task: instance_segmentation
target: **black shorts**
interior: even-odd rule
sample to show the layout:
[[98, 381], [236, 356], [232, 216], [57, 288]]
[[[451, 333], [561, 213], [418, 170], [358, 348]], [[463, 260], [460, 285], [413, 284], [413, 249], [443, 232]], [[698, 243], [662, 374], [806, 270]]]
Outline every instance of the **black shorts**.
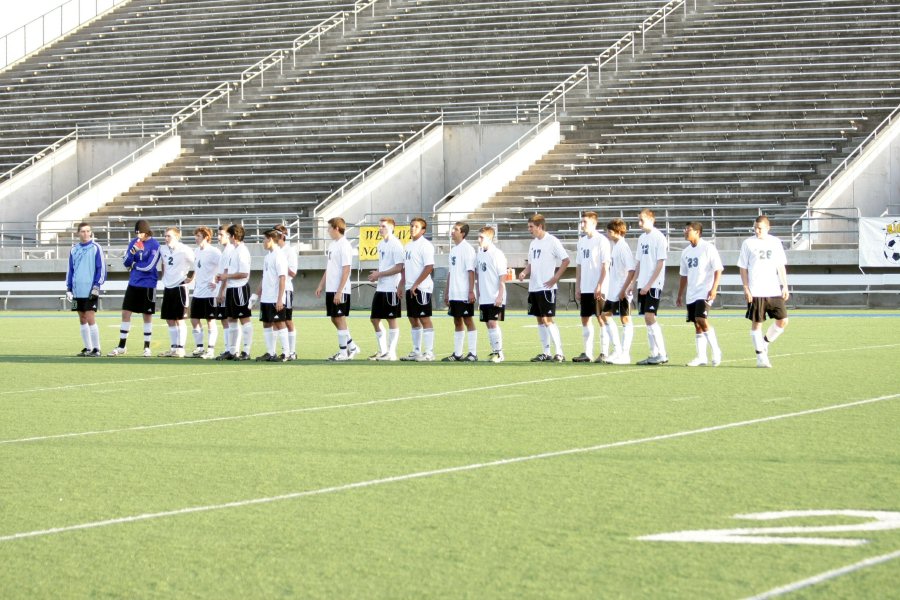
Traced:
[[539, 317], [553, 317], [556, 312], [556, 290], [545, 290], [547, 291], [529, 292], [528, 297], [528, 315]]
[[414, 294], [407, 290], [406, 292], [407, 316], [411, 318], [432, 317], [432, 294], [418, 291]]
[[161, 318], [167, 320], [182, 320], [186, 318], [188, 305], [188, 292], [186, 287], [182, 285], [172, 288], [164, 288], [162, 306], [160, 313]]
[[373, 298], [370, 319], [396, 319], [402, 316], [402, 310], [400, 298], [395, 292], [390, 292], [376, 291]]
[[285, 295], [284, 308], [287, 321], [293, 321], [293, 312], [294, 292], [290, 290], [286, 290]]
[[639, 300], [639, 315], [643, 315], [647, 313], [656, 314], [658, 310], [661, 301], [662, 291], [660, 288], [651, 288], [647, 294], [638, 296]]
[[219, 318], [218, 315], [218, 309], [214, 297], [202, 298], [193, 297], [191, 301], [190, 308], [190, 318], [198, 320], [210, 320]]
[[754, 297], [748, 306], [745, 317], [753, 322], [758, 323], [764, 322], [767, 316], [778, 321], [788, 317], [784, 299], [779, 296], [777, 297]]
[[475, 313], [475, 307], [474, 303], [461, 301], [451, 300], [449, 302], [448, 315], [455, 318], [473, 317]]
[[696, 322], [696, 319], [708, 319], [709, 317], [710, 304], [701, 299], [702, 300], [697, 300], [687, 305], [687, 322]]
[[221, 320], [223, 321], [227, 319], [227, 309], [224, 301], [221, 303], [219, 303], [217, 298], [213, 300], [215, 311], [215, 319]]
[[73, 298], [71, 311], [84, 312], [95, 312], [98, 310], [99, 298], [100, 297], [95, 296], [87, 298]]
[[596, 299], [593, 293], [590, 294], [582, 293], [580, 295], [580, 317], [588, 317], [597, 316], [599, 311], [598, 301]]
[[156, 288], [139, 287], [128, 285], [126, 289], [123, 301], [122, 310], [135, 313], [150, 314], [154, 314], [156, 302], [155, 300]]
[[601, 311], [605, 314], [611, 314], [615, 316], [625, 317], [630, 315], [630, 302], [627, 296], [621, 300], [606, 300]]
[[245, 284], [244, 286], [226, 289], [226, 296], [225, 300], [226, 308], [226, 316], [230, 319], [238, 319], [249, 318], [252, 316], [252, 312], [248, 305], [250, 294], [249, 284]]
[[505, 305], [498, 307], [493, 304], [485, 304], [479, 306], [480, 312], [480, 322], [497, 321], [505, 321]]
[[280, 310], [276, 310], [276, 303], [260, 303], [260, 321], [264, 323], [272, 323], [279, 322], [279, 323], [287, 321], [286, 311], [285, 307]]
[[350, 312], [350, 294], [342, 294], [341, 302], [336, 305], [334, 304], [335, 292], [326, 292], [325, 302], [326, 306], [326, 315], [329, 317], [342, 317], [349, 316]]

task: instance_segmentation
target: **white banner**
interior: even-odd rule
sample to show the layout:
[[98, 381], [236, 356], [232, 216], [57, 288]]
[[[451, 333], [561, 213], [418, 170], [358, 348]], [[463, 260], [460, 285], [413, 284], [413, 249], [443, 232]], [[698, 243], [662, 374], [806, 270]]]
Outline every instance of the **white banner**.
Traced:
[[887, 218], [860, 218], [859, 223], [859, 267], [891, 267], [900, 268], [900, 217], [891, 217]]

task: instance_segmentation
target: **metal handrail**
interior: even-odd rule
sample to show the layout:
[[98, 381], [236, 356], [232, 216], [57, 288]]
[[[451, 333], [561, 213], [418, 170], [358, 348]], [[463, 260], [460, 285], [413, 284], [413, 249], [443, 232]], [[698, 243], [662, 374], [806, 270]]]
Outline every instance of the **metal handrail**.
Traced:
[[203, 110], [224, 97], [226, 98], [226, 106], [230, 108], [230, 95], [232, 88], [232, 83], [224, 82], [178, 111], [171, 118], [171, 127], [176, 128], [189, 118], [199, 113], [200, 126], [203, 126]]
[[898, 105], [882, 122], [878, 124], [868, 136], [827, 176], [811, 194], [807, 201], [807, 206], [812, 208], [812, 203], [819, 194], [832, 184], [833, 180], [841, 173], [848, 168], [849, 164], [858, 158], [871, 142], [900, 115], [900, 105]]
[[49, 145], [24, 161], [13, 167], [2, 175], [0, 175], [0, 182], [7, 180], [12, 179], [15, 174], [28, 168], [46, 156], [55, 152], [61, 147], [70, 141], [77, 141], [79, 136], [79, 131], [77, 125], [75, 130]]
[[[804, 212], [791, 226], [791, 248], [813, 249], [813, 235], [859, 233], [858, 224], [862, 215], [858, 207], [833, 207], [822, 210], [808, 207]], [[836, 221], [854, 223], [856, 227], [852, 230], [848, 229], [818, 229], [814, 232], [810, 228], [810, 224], [822, 221]], [[802, 243], [806, 240], [806, 246]]]
[[[0, 71], [38, 51], [86, 23], [105, 14], [123, 4], [130, 2], [132, 0], [108, 0], [113, 3], [106, 9], [100, 12], [98, 0], [93, 1], [95, 5], [94, 13], [82, 20], [81, 9], [82, 0], [69, 0], [1, 37], [4, 47], [4, 62], [0, 67]], [[41, 44], [32, 51], [28, 52], [28, 28], [40, 20]], [[22, 32], [22, 54], [13, 60], [9, 60], [10, 40], [20, 32]], [[46, 29], [51, 15], [59, 10], [59, 35], [47, 40]], [[75, 9], [77, 13], [76, 24], [68, 29], [64, 30], [65, 13], [64, 8], [74, 2], [76, 5]]]

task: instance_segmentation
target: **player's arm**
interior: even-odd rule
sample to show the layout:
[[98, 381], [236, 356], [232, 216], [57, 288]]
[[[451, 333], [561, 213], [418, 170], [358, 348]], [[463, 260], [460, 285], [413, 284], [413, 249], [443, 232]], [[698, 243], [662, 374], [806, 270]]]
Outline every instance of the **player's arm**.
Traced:
[[601, 262], [600, 274], [597, 286], [595, 290], [595, 299], [601, 301], [605, 299], [602, 293], [602, 289], [605, 281], [608, 275], [608, 269], [609, 265], [608, 261], [603, 261], [605, 262]]
[[433, 265], [425, 265], [420, 275], [414, 282], [410, 289], [411, 292], [415, 292], [420, 284], [433, 272]]
[[474, 303], [476, 299], [475, 277], [475, 273], [474, 269], [468, 271], [469, 288], [469, 292], [468, 297], [470, 303]]
[[687, 279], [688, 279], [686, 275], [681, 275], [679, 282], [679, 287], [676, 299], [676, 306], [680, 307], [683, 306], [684, 295], [685, 295], [687, 284]]
[[628, 271], [628, 274], [618, 295], [617, 300], [621, 301], [626, 298], [628, 290], [634, 281], [636, 281], [637, 273], [638, 272], [634, 269]]
[[575, 284], [575, 288], [580, 295], [581, 289], [581, 273], [582, 267], [579, 261], [576, 265]]
[[789, 290], [786, 272], [786, 269], [784, 265], [779, 265], [777, 269], [778, 275], [780, 282], [782, 290], [782, 297], [785, 301], [788, 300], [790, 295]]
[[657, 279], [659, 277], [665, 266], [665, 259], [659, 259], [653, 272], [648, 280], [647, 285], [641, 290], [641, 294], [647, 294], [650, 290]]
[[570, 259], [566, 257], [562, 259], [560, 264], [553, 276], [548, 282], [545, 282], [545, 287], [550, 288], [557, 284], [568, 267], [570, 263]]
[[92, 284], [92, 292], [95, 288], [98, 296], [101, 286], [105, 283], [107, 274], [105, 259], [101, 246], [95, 242], [95, 265], [94, 278]]
[[519, 280], [522, 281], [530, 277], [531, 269], [531, 265], [530, 261], [526, 261], [526, 267], [520, 272], [519, 276]]
[[496, 307], [500, 307], [505, 304], [506, 292], [506, 280], [504, 274], [501, 274], [499, 277], [498, 293], [494, 303]]
[[445, 306], [449, 306], [449, 299], [450, 289], [451, 275], [450, 268], [448, 268], [448, 272], [444, 297]]
[[334, 297], [334, 304], [337, 305], [342, 303], [343, 290], [345, 289], [350, 277], [352, 270], [352, 266], [348, 264], [342, 267], [342, 275]]
[[278, 276], [279, 284], [278, 294], [276, 302], [276, 311], [281, 311], [284, 307], [284, 301], [286, 282], [286, 276], [287, 275], [283, 274]]
[[713, 280], [711, 288], [708, 294], [707, 300], [709, 304], [712, 304], [717, 296], [718, 292], [718, 289], [723, 271], [724, 270], [720, 269], [714, 272]]
[[[327, 269], [323, 273], [322, 277], [315, 291], [316, 298], [320, 298], [325, 286], [326, 282], [327, 273]], [[343, 289], [339, 287], [338, 290]]]
[[752, 297], [749, 286], [749, 276], [747, 268], [743, 267], [739, 268], [744, 293], [747, 303], [752, 302]]

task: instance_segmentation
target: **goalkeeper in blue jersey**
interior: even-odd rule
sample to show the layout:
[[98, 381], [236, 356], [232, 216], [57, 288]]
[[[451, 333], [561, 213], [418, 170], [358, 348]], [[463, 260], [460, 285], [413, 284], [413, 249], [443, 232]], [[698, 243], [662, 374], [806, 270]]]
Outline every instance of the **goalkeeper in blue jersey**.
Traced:
[[95, 320], [95, 314], [98, 309], [100, 289], [106, 279], [106, 265], [101, 247], [93, 238], [91, 225], [81, 222], [78, 227], [79, 242], [72, 246], [69, 256], [66, 280], [66, 297], [72, 306], [72, 311], [78, 311], [83, 348], [77, 355], [83, 357], [101, 357], [99, 329]]
[[122, 304], [122, 319], [118, 346], [111, 351], [107, 356], [120, 356], [126, 354], [126, 342], [131, 326], [131, 317], [133, 313], [140, 313], [143, 318], [144, 348], [142, 356], [151, 357], [152, 317], [156, 310], [156, 289], [159, 278], [158, 266], [160, 258], [159, 243], [154, 237], [148, 221], [141, 219], [136, 222], [135, 230], [136, 237], [131, 240], [124, 255], [123, 264], [129, 271], [129, 281]]

